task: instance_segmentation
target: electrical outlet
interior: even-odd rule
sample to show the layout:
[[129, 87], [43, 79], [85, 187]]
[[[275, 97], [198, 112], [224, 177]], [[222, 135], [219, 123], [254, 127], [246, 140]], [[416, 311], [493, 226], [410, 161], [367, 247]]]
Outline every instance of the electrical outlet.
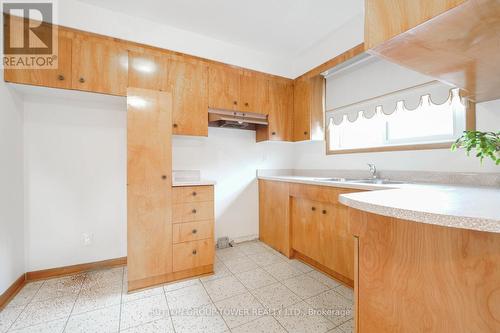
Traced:
[[90, 246], [93, 242], [93, 234], [89, 233], [83, 233], [82, 235], [83, 245], [86, 246]]

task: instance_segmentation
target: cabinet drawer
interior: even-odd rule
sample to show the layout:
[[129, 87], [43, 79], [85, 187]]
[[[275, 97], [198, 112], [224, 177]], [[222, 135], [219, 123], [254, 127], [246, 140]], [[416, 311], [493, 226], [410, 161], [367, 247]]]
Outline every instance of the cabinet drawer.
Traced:
[[187, 187], [173, 187], [173, 203], [185, 203], [196, 202], [213, 201], [214, 197], [213, 190], [213, 186], [192, 186]]
[[191, 241], [207, 239], [213, 239], [213, 220], [206, 220], [208, 221], [195, 222], [191, 222], [173, 225], [173, 242], [174, 244]]
[[197, 221], [210, 220], [214, 220], [214, 212], [213, 201], [203, 202], [181, 203], [173, 204], [172, 211], [172, 223], [180, 223]]
[[363, 192], [363, 190], [352, 189], [331, 187], [327, 186], [308, 185], [298, 184], [290, 184], [290, 196], [303, 199], [326, 203], [337, 204], [339, 203], [338, 199], [339, 195], [344, 194], [358, 192]]
[[213, 264], [214, 258], [214, 252], [215, 252], [213, 239], [205, 239], [207, 240], [202, 240], [182, 243], [173, 245], [173, 271], [175, 272]]

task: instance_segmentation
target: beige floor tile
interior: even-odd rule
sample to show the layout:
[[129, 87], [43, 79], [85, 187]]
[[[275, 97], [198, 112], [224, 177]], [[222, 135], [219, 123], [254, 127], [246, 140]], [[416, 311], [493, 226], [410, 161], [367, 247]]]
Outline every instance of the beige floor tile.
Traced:
[[265, 316], [253, 321], [238, 327], [231, 329], [232, 333], [287, 333], [284, 329], [279, 323], [278, 321], [271, 316]]
[[75, 315], [71, 315], [66, 325], [65, 332], [72, 333], [111, 333], [118, 332], [120, 319], [120, 305], [119, 305]]
[[45, 281], [39, 281], [35, 282], [31, 282], [25, 285], [9, 303], [8, 306], [23, 306], [27, 305], [30, 301], [32, 301], [34, 297], [44, 282]]
[[82, 290], [96, 289], [112, 287], [121, 286], [124, 278], [124, 268], [122, 267], [115, 268], [106, 270], [100, 270], [89, 272], [82, 286]]
[[168, 305], [172, 312], [178, 311], [182, 311], [200, 307], [204, 305], [211, 304], [210, 298], [205, 289], [201, 284], [197, 284], [192, 286], [168, 292], [166, 294]]
[[174, 333], [173, 325], [170, 318], [164, 318], [155, 321], [144, 324], [131, 328], [124, 330], [120, 330], [120, 332], [129, 333], [160, 333], [158, 332], [165, 333]]
[[279, 281], [284, 281], [282, 280], [288, 279], [295, 276], [301, 275], [303, 273], [298, 270], [292, 267], [292, 266], [285, 262], [281, 262], [281, 263], [271, 265], [263, 267], [264, 269]]
[[306, 302], [313, 308], [319, 311], [323, 311], [323, 316], [324, 316], [337, 326], [349, 320], [353, 317], [353, 303], [340, 295], [341, 294], [336, 293], [334, 289], [333, 289], [313, 297], [306, 300]]
[[288, 332], [295, 333], [313, 332], [318, 333], [326, 332], [334, 327], [334, 324], [324, 317], [319, 314], [313, 312], [308, 304], [304, 302], [301, 302], [284, 309], [278, 314], [275, 317]]
[[212, 333], [221, 332], [225, 332], [229, 330], [224, 321], [213, 304], [209, 304], [204, 306], [181, 313], [172, 313], [172, 321], [176, 333], [195, 333], [214, 332]]
[[139, 300], [123, 303], [121, 307], [121, 316], [120, 329], [126, 329], [137, 326], [157, 320], [170, 317], [164, 294], [161, 295], [153, 296], [139, 299]]
[[345, 286], [343, 285], [341, 285], [337, 287], [334, 290], [346, 298], [352, 301], [353, 299], [353, 289]]
[[228, 248], [216, 250], [216, 255], [221, 261], [225, 262], [229, 260], [241, 257], [246, 257], [246, 254], [240, 249], [236, 247], [230, 247]]
[[190, 279], [182, 281], [169, 283], [163, 286], [165, 292], [173, 291], [176, 290], [200, 284], [200, 280], [197, 278], [193, 278], [195, 279]]
[[201, 281], [206, 282], [229, 276], [232, 274], [222, 261], [221, 262], [219, 258], [215, 263], [214, 266], [214, 274], [203, 277], [200, 278]]
[[244, 242], [236, 245], [237, 248], [247, 255], [250, 255], [262, 253], [267, 253], [269, 250], [260, 244], [259, 242], [250, 241], [248, 242]]
[[301, 301], [301, 298], [292, 292], [281, 283], [277, 283], [261, 288], [252, 291], [252, 294], [268, 309], [272, 311], [277, 311], [284, 308]]
[[19, 316], [22, 312], [24, 308], [24, 306], [14, 306], [10, 305], [4, 309], [0, 311], [0, 333], [5, 333], [9, 329]]
[[31, 326], [24, 328], [9, 331], [9, 333], [11, 332], [16, 333], [62, 333], [65, 327], [67, 321], [66, 317], [65, 319], [61, 319]]
[[123, 303], [132, 301], [147, 297], [164, 294], [164, 291], [163, 286], [155, 287], [144, 289], [139, 291], [127, 292], [127, 286], [126, 283], [123, 287], [122, 293], [122, 301]]
[[266, 311], [254, 296], [247, 292], [215, 303], [216, 307], [220, 310], [223, 318], [229, 328], [233, 328], [242, 325], [258, 318], [266, 314]]
[[342, 332], [347, 333], [352, 333], [354, 329], [354, 322], [352, 318], [351, 320], [350, 320], [343, 324], [338, 327]]
[[320, 282], [326, 285], [330, 288], [334, 288], [340, 286], [340, 283], [337, 281], [320, 272], [316, 270], [315, 270], [308, 272], [307, 275]]
[[248, 289], [254, 289], [263, 287], [277, 282], [278, 281], [267, 272], [261, 268], [257, 268], [252, 270], [237, 274], [236, 275], [237, 279]]
[[37, 302], [33, 302], [27, 305], [12, 327], [14, 329], [21, 328], [59, 319], [68, 318], [71, 312], [73, 306], [76, 300], [76, 295], [74, 296], [66, 296]]
[[78, 296], [73, 310], [73, 314], [77, 314], [89, 311], [97, 310], [103, 308], [115, 305], [120, 304], [122, 297], [122, 293], [121, 286], [112, 286], [96, 289], [82, 290]]
[[203, 284], [211, 298], [214, 302], [237, 295], [243, 293], [247, 291], [243, 284], [237, 280], [234, 276], [229, 276], [223, 278], [206, 282], [203, 282]]
[[268, 251], [264, 252], [266, 253], [261, 253], [250, 255], [249, 256], [250, 259], [260, 266], [266, 266], [284, 262], [283, 259], [276, 255]]
[[304, 299], [317, 295], [325, 291], [326, 291], [330, 288], [307, 275], [299, 275], [301, 276], [294, 277], [283, 281], [283, 284], [293, 292], [299, 296]]
[[78, 275], [70, 276], [48, 280], [42, 285], [34, 297], [32, 301], [34, 302], [46, 300], [52, 298], [67, 296], [76, 296], [80, 292], [85, 278], [85, 274], [80, 274]]
[[235, 274], [247, 271], [254, 269], [258, 267], [258, 265], [248, 257], [239, 257], [229, 260], [225, 261], [224, 263], [229, 270], [234, 274]]
[[291, 259], [293, 260], [289, 260], [288, 263], [289, 264], [296, 269], [302, 272], [302, 273], [306, 273], [315, 270], [312, 267], [296, 259]]

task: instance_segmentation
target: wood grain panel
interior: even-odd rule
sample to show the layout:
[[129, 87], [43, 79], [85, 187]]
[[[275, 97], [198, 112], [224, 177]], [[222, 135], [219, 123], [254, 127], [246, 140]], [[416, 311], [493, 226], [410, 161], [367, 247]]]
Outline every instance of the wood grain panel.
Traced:
[[365, 0], [365, 43], [367, 48], [372, 48], [388, 40], [421, 24], [440, 14], [465, 2], [465, 0], [435, 0], [431, 1], [425, 0]]
[[179, 203], [173, 204], [172, 213], [172, 219], [173, 223], [182, 223], [195, 221], [210, 220], [214, 219], [214, 202], [192, 202], [190, 203]]
[[215, 251], [213, 238], [204, 240], [182, 243], [173, 245], [173, 268], [174, 272], [180, 271], [213, 264]]
[[213, 224], [214, 224], [212, 220], [206, 220], [208, 221], [192, 222], [177, 224], [173, 224], [173, 244], [198, 240], [209, 239], [213, 239]]
[[127, 234], [128, 262], [128, 277], [129, 281], [139, 280], [172, 272], [171, 186], [172, 160], [171, 151], [171, 134], [172, 98], [170, 93], [134, 88], [129, 88], [127, 99], [128, 108], [127, 117], [127, 137], [128, 165], [127, 169], [128, 187], [127, 196], [128, 210]]
[[500, 332], [500, 235], [491, 233], [450, 228], [396, 219], [349, 209], [350, 215], [351, 232], [359, 238], [358, 265], [355, 285], [357, 298], [358, 332]]
[[181, 271], [178, 271], [160, 275], [132, 281], [128, 282], [128, 292], [136, 291], [156, 285], [162, 285], [168, 282], [178, 281], [183, 279], [195, 277], [195, 276], [200, 277], [211, 275], [214, 273], [213, 265], [211, 264]]
[[128, 74], [128, 54], [127, 50], [123, 44], [105, 39], [78, 34], [73, 40], [72, 47], [72, 89], [102, 93], [123, 96], [127, 96]]
[[290, 196], [299, 198], [303, 198], [314, 201], [336, 204], [339, 203], [338, 198], [340, 194], [352, 193], [357, 192], [362, 192], [362, 190], [355, 189], [341, 188], [326, 186], [310, 185], [294, 183], [290, 185]]
[[309, 87], [308, 80], [296, 80], [294, 83], [294, 100], [293, 123], [293, 141], [302, 141], [310, 139], [310, 130], [311, 124], [310, 120], [311, 115], [310, 106], [310, 91]]
[[72, 40], [64, 35], [63, 31], [59, 31], [58, 44], [58, 65], [57, 69], [4, 69], [4, 80], [9, 82], [56, 88], [71, 89], [72, 80], [71, 59]]
[[269, 115], [269, 80], [264, 76], [244, 72], [240, 77], [240, 99], [239, 110], [245, 112], [250, 112]]
[[289, 184], [285, 182], [276, 182], [263, 180], [259, 180], [259, 239], [276, 250], [289, 257], [291, 248], [290, 243], [289, 201], [288, 190]]
[[276, 80], [269, 80], [269, 105], [268, 126], [257, 126], [256, 135], [257, 142], [269, 140], [276, 141], [292, 141], [293, 119], [293, 83], [286, 83]]
[[173, 133], [179, 135], [208, 136], [208, 96], [209, 92], [208, 81], [208, 66], [200, 62], [196, 63], [191, 62], [170, 60], [168, 64], [168, 74], [167, 78], [168, 84], [172, 87], [173, 97]]
[[291, 245], [293, 249], [317, 261], [319, 261], [322, 249], [319, 241], [320, 233], [320, 224], [319, 217], [317, 213], [320, 209], [321, 204], [315, 201], [299, 198], [292, 198], [290, 211], [291, 217], [291, 230], [292, 238]]
[[128, 51], [128, 87], [131, 87], [147, 89], [163, 91], [170, 91], [169, 83], [167, 80], [168, 72], [168, 58], [152, 54], [141, 52]]
[[173, 203], [188, 203], [193, 202], [214, 201], [214, 187], [210, 185], [211, 186], [182, 186], [173, 188]]
[[400, 65], [459, 87], [463, 89], [472, 101], [479, 102], [500, 98], [498, 87], [500, 86], [500, 65], [497, 58], [500, 53], [500, 21], [499, 17], [500, 9], [500, 2], [493, 0], [470, 0], [428, 21], [373, 48], [370, 52]]
[[209, 66], [209, 108], [228, 110], [238, 110], [240, 101], [240, 71], [236, 69], [219, 66]]

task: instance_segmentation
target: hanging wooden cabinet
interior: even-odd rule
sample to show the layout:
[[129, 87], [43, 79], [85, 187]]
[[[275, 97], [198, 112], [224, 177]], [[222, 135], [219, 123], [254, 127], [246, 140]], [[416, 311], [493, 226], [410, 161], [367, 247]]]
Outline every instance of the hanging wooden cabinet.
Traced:
[[293, 82], [287, 82], [279, 80], [269, 80], [269, 103], [268, 126], [257, 126], [256, 136], [257, 142], [269, 140], [274, 141], [292, 141], [293, 111]]
[[324, 119], [325, 97], [325, 80], [323, 76], [317, 75], [318, 76], [296, 79], [294, 82], [294, 100], [293, 123], [293, 141], [318, 140], [324, 140]]

